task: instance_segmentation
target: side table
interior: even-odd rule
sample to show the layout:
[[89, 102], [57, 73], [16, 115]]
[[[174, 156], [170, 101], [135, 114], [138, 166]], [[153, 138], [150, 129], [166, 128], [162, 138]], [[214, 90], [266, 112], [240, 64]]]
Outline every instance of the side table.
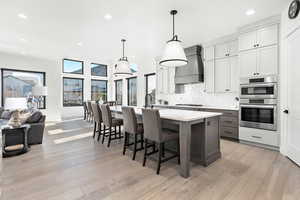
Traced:
[[2, 126], [1, 128], [2, 136], [2, 153], [3, 157], [6, 157], [13, 156], [28, 152], [30, 148], [28, 144], [28, 131], [30, 128], [30, 124], [26, 124], [19, 127], [6, 126]]

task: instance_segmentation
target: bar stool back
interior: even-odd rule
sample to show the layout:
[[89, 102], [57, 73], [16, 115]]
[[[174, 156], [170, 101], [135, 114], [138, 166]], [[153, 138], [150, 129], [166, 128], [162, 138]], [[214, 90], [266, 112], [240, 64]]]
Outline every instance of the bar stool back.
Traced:
[[[142, 150], [143, 150], [143, 125], [138, 123], [134, 109], [135, 108], [123, 106], [125, 107], [122, 107], [122, 111], [124, 123], [124, 127], [125, 137], [123, 151], [123, 155], [125, 155], [126, 149], [129, 146], [134, 145], [133, 154], [133, 158], [131, 159], [135, 160], [136, 152]], [[129, 135], [133, 135], [134, 137], [134, 141], [133, 143], [129, 143]], [[141, 144], [141, 148], [137, 148], [137, 144]], [[138, 141], [138, 137], [139, 135], [139, 139]]]
[[98, 104], [99, 103], [93, 102], [92, 101], [91, 105], [94, 116], [94, 131], [93, 138], [95, 137], [96, 133], [98, 133], [98, 137], [97, 140], [98, 142], [102, 133], [102, 113], [100, 108]]

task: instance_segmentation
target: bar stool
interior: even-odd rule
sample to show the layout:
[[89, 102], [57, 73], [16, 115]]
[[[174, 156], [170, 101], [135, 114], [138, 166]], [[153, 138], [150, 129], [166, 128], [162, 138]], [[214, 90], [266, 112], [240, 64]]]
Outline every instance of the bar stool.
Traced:
[[[137, 150], [138, 151], [140, 151], [144, 149], [143, 146], [143, 132], [144, 132], [143, 128], [143, 124], [137, 122], [136, 114], [135, 113], [134, 108], [130, 107], [124, 107], [126, 106], [122, 107], [122, 111], [124, 124], [124, 129], [125, 135], [123, 151], [123, 155], [125, 155], [127, 147], [134, 145], [133, 154], [132, 160], [135, 160]], [[133, 135], [134, 137], [134, 141], [133, 143], [129, 143], [129, 135]], [[137, 144], [139, 144], [142, 146], [139, 148], [137, 148]], [[138, 136], [140, 137], [138, 141]]]
[[85, 102], [83, 102], [84, 116], [84, 120], [87, 120], [87, 112], [88, 114], [87, 107], [87, 103]]
[[[144, 128], [145, 148], [144, 155], [143, 166], [145, 166], [147, 157], [155, 153], [158, 153], [158, 157], [157, 172], [155, 173], [159, 174], [160, 171], [161, 163], [165, 162], [176, 157], [178, 157], [178, 163], [180, 163], [179, 139], [179, 134], [178, 132], [167, 129], [163, 129], [162, 127], [162, 123], [159, 112], [157, 109], [142, 109], [143, 121]], [[173, 140], [177, 141], [177, 152], [175, 152], [168, 150], [168, 151], [173, 154], [169, 157], [162, 159], [163, 156], [164, 158], [164, 152], [165, 150], [164, 145], [165, 143], [171, 141], [175, 141]], [[147, 149], [150, 147], [154, 147], [152, 146], [156, 144], [158, 144], [158, 150], [154, 150], [148, 154]]]
[[[106, 127], [108, 127], [109, 132], [108, 133], [104, 133], [102, 139], [102, 143], [104, 143], [105, 137], [108, 137], [108, 145], [106, 146], [110, 147], [110, 144], [112, 140], [120, 139], [122, 138], [121, 131], [121, 125], [123, 125], [123, 120], [118, 118], [113, 118], [111, 112], [109, 105], [105, 104], [102, 104], [100, 107], [102, 113], [102, 117], [103, 123]], [[119, 131], [117, 131], [117, 126], [119, 127]], [[113, 136], [115, 137], [112, 137]]]
[[87, 104], [88, 116], [89, 117], [88, 120], [90, 122], [94, 121], [93, 120], [93, 113], [91, 104], [92, 102], [91, 101], [87, 101]]
[[94, 116], [94, 130], [93, 137], [94, 139], [97, 132], [98, 134], [97, 142], [98, 141], [99, 141], [101, 135], [103, 135], [105, 131], [105, 127], [103, 130], [102, 127], [102, 113], [98, 104], [99, 103], [92, 102], [91, 105]]

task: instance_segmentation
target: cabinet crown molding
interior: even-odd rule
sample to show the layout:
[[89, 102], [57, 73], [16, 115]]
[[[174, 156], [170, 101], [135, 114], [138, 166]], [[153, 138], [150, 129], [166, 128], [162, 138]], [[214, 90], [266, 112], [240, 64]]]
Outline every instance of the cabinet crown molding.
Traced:
[[277, 15], [270, 17], [247, 25], [239, 27], [238, 29], [238, 33], [239, 35], [245, 33], [257, 30], [257, 29], [264, 28], [264, 27], [272, 25], [277, 24], [279, 25], [281, 21], [281, 17], [280, 15]]

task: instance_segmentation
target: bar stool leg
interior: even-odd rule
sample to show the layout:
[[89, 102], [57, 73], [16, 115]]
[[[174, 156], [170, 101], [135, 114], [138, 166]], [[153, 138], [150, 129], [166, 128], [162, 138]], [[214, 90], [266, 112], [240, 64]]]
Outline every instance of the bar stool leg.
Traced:
[[146, 138], [145, 140], [145, 144], [144, 153], [143, 166], [145, 166], [146, 162], [146, 161], [147, 157], [146, 159], [147, 155], [147, 148], [148, 142]]
[[102, 144], [103, 144], [105, 139], [106, 133], [106, 126], [104, 124], [103, 135], [102, 140]]
[[123, 154], [124, 156], [126, 152], [126, 148], [128, 144], [127, 140], [128, 134], [129, 133], [125, 132], [124, 144], [123, 149]]
[[132, 160], [135, 160], [136, 155], [137, 143], [137, 134], [134, 134], [134, 145], [133, 156]]
[[93, 138], [95, 138], [96, 132], [97, 123], [95, 121], [94, 123], [94, 127], [93, 134]]
[[98, 123], [98, 136], [97, 141], [99, 142], [101, 134], [102, 134], [102, 127], [101, 123]]
[[110, 125], [109, 130], [109, 138], [107, 147], [110, 147], [111, 139], [112, 131], [112, 127]]
[[163, 148], [163, 143], [160, 143], [159, 146], [158, 158], [157, 171], [157, 175], [158, 175], [160, 171], [161, 161], [162, 154]]

